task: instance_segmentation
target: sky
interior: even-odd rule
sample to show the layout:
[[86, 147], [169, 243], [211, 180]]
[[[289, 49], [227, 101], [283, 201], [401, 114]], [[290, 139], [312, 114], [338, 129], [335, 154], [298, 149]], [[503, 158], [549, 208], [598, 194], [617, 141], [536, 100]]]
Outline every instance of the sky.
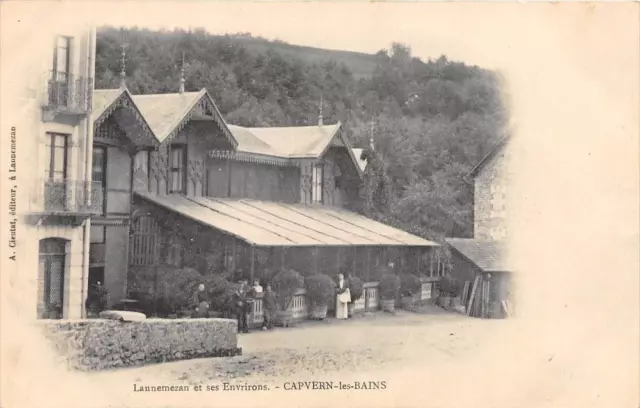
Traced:
[[[527, 333], [537, 333], [529, 341], [577, 341], [586, 350], [579, 358], [583, 368], [606, 374], [610, 367], [590, 366], [590, 357], [606, 351], [624, 351], [618, 364], [637, 364], [638, 306], [640, 257], [638, 232], [640, 200], [640, 101], [640, 3], [603, 4], [425, 3], [345, 2], [316, 3], [180, 2], [28, 2], [2, 2], [2, 50], [3, 120], [11, 108], [7, 90], [25, 77], [24, 71], [31, 66], [31, 41], [61, 25], [88, 23], [148, 27], [203, 27], [212, 33], [246, 32], [295, 44], [374, 53], [396, 41], [409, 45], [415, 55], [427, 60], [445, 53], [449, 58], [501, 71], [507, 81], [504, 92], [517, 125], [515, 143], [518, 149], [517, 161], [510, 164], [517, 174], [509, 203], [511, 223], [518, 233], [510, 247], [520, 269], [518, 277], [522, 287], [523, 313], [531, 318]], [[577, 335], [588, 329], [601, 334], [600, 345], [592, 345]], [[603, 383], [621, 395], [629, 391], [619, 384]], [[637, 366], [618, 366], [618, 372], [637, 373]], [[608, 327], [615, 323], [614, 329], [600, 330], [596, 326]]]

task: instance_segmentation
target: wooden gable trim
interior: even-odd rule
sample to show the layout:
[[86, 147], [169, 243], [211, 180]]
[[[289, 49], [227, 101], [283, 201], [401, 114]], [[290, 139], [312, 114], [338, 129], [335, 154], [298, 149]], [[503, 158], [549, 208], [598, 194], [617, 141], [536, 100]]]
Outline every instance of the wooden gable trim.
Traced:
[[359, 164], [353, 152], [352, 147], [350, 143], [342, 131], [342, 127], [341, 122], [339, 122], [336, 130], [329, 141], [320, 154], [318, 160], [320, 160], [324, 156], [331, 146], [335, 138], [339, 138], [343, 144], [352, 162], [360, 178], [364, 177], [364, 173]]
[[223, 133], [232, 146], [233, 150], [237, 149], [238, 143], [232, 134], [213, 100], [206, 90], [207, 89], [202, 89], [192, 103], [186, 107], [184, 113], [173, 128], [166, 138], [163, 139], [162, 144], [171, 143], [171, 141], [191, 120], [195, 114], [195, 108], [200, 107], [204, 110], [209, 109], [212, 111], [212, 117], [216, 123], [221, 129]]
[[[133, 114], [136, 121], [142, 129], [143, 138], [154, 145], [157, 144], [157, 139], [150, 126], [142, 114], [133, 100], [132, 96], [129, 91], [125, 88], [117, 98], [113, 102], [110, 106], [105, 109], [99, 117], [94, 120], [94, 133], [98, 133], [99, 129], [111, 116], [118, 108], [129, 108]], [[129, 140], [132, 141], [130, 135], [124, 132]]]

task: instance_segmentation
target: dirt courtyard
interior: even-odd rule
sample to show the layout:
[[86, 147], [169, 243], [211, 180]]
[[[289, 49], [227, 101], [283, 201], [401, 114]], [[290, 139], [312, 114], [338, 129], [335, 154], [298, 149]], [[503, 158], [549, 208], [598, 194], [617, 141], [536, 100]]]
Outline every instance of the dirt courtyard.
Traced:
[[[571, 321], [559, 318], [558, 326], [535, 330], [532, 321], [508, 320], [484, 320], [442, 311], [426, 315], [400, 311], [394, 316], [381, 313], [345, 321], [306, 322], [295, 327], [264, 332], [258, 331], [239, 335], [239, 344], [243, 349], [243, 356], [182, 361], [85, 374], [73, 373], [37, 377], [55, 381], [41, 386], [42, 391], [57, 383], [67, 398], [64, 407], [296, 407], [300, 406], [329, 407], [346, 403], [351, 407], [451, 407], [490, 406], [494, 408], [578, 406], [582, 407], [619, 406], [624, 393], [636, 389], [634, 373], [610, 367], [629, 367], [628, 344], [612, 344], [599, 328], [572, 326], [569, 331], [563, 328]], [[144, 391], [145, 387], [189, 387], [186, 391]], [[28, 394], [30, 401], [47, 401], [44, 392]], [[355, 383], [378, 384], [374, 389], [353, 389]], [[331, 389], [314, 389], [313, 382], [333, 385]], [[242, 386], [255, 389], [243, 391]], [[41, 403], [32, 406], [49, 406]]]

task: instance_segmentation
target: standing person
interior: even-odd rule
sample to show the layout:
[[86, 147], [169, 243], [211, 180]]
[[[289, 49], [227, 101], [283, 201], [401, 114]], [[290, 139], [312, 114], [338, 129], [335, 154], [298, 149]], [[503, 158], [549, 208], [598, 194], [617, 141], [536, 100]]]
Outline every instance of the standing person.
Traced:
[[273, 328], [273, 321], [275, 317], [276, 311], [276, 303], [275, 292], [273, 292], [270, 284], [267, 284], [266, 289], [263, 295], [263, 315], [264, 317], [262, 329], [265, 330]]
[[199, 318], [208, 317], [209, 305], [209, 299], [208, 295], [205, 290], [205, 285], [200, 283], [194, 295], [194, 300], [196, 315]]
[[348, 285], [344, 278], [344, 274], [338, 274], [338, 282], [336, 286], [336, 319], [348, 319], [348, 303], [351, 301], [350, 292]]
[[235, 293], [233, 297], [237, 320], [238, 322], [238, 332], [248, 333], [247, 314], [248, 309], [247, 304], [248, 303], [247, 294], [246, 281], [240, 281], [239, 286]]
[[252, 288], [251, 289], [252, 296], [255, 298], [262, 294], [263, 292], [263, 288], [260, 284], [259, 279], [254, 279]]

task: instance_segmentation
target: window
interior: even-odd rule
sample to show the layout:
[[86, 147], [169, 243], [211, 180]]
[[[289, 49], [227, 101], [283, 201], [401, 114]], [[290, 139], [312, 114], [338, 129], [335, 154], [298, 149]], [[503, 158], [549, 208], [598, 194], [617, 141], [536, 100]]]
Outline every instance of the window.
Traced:
[[71, 41], [72, 37], [58, 36], [56, 40], [54, 51], [53, 70], [58, 74], [57, 79], [61, 80], [66, 78], [69, 72], [70, 63]]
[[171, 182], [170, 193], [185, 193], [184, 189], [186, 172], [186, 148], [182, 145], [172, 145], [170, 152], [170, 160]]
[[323, 169], [322, 164], [317, 164], [319, 165], [314, 166], [312, 176], [312, 203], [323, 203], [323, 193], [322, 189], [323, 185]]
[[45, 173], [45, 179], [52, 181], [62, 181], [66, 179], [67, 159], [67, 135], [54, 133], [47, 133], [47, 155]]
[[105, 247], [106, 237], [106, 227], [103, 225], [92, 225], [90, 232], [90, 245], [89, 258], [90, 266], [97, 266], [104, 265], [105, 261], [105, 253], [106, 245]]

